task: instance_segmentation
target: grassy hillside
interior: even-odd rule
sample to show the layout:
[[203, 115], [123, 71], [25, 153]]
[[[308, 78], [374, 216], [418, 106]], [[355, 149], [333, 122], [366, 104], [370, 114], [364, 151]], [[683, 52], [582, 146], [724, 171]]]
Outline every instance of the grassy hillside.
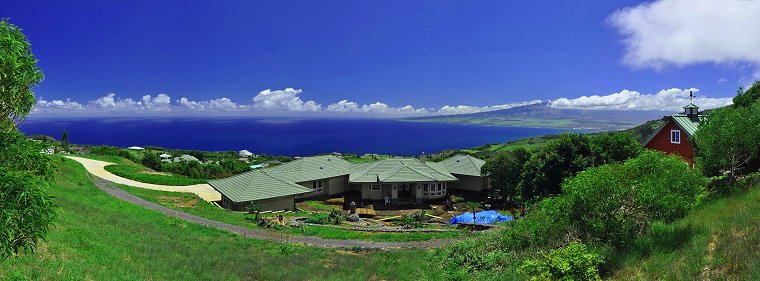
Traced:
[[672, 224], [660, 224], [653, 226], [652, 233], [636, 242], [637, 247], [616, 257], [619, 268], [615, 269], [611, 279], [641, 280], [760, 280], [760, 203], [760, 183], [752, 188], [727, 197], [706, 202], [690, 213], [687, 217]]
[[26, 254], [0, 262], [0, 279], [69, 280], [238, 280], [356, 280], [379, 279], [420, 279], [428, 268], [418, 265], [429, 262], [430, 254], [426, 251], [391, 251], [358, 253], [268, 242], [244, 238], [222, 231], [169, 218], [159, 213], [115, 199], [95, 187], [82, 167], [74, 161], [55, 158], [60, 172], [50, 190], [60, 207], [58, 222], [34, 254]]

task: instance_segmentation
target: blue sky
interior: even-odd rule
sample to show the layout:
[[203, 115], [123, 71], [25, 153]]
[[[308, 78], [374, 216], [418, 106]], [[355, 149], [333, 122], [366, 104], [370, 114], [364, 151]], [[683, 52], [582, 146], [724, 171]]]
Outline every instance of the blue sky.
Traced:
[[428, 114], [446, 113], [469, 112], [496, 109], [538, 100], [559, 100], [557, 105], [572, 107], [653, 109], [645, 103], [664, 97], [667, 110], [682, 102], [689, 90], [696, 91], [706, 104], [720, 106], [736, 93], [736, 88], [759, 78], [757, 53], [760, 43], [750, 38], [738, 43], [737, 50], [721, 50], [729, 47], [708, 45], [713, 41], [723, 44], [719, 37], [758, 29], [757, 20], [728, 20], [745, 14], [757, 19], [758, 5], [700, 0], [662, 0], [645, 3], [638, 1], [236, 1], [194, 1], [190, 2], [158, 1], [4, 1], [0, 14], [25, 30], [47, 79], [34, 90], [42, 99], [39, 111], [65, 114], [97, 108], [112, 112], [148, 110], [152, 112], [177, 112], [177, 108], [215, 112], [330, 112]]

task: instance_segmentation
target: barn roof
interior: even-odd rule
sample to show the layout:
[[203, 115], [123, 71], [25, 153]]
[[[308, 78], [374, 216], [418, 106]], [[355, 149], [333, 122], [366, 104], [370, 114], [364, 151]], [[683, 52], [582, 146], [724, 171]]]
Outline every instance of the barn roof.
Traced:
[[689, 137], [691, 137], [698, 131], [699, 125], [707, 120], [707, 115], [701, 115], [691, 116], [684, 114], [674, 114], [676, 115], [667, 116], [663, 119], [667, 120], [657, 129], [648, 138], [644, 143], [645, 147], [655, 136], [659, 134], [662, 129], [672, 120], [678, 127], [686, 132]]
[[698, 129], [699, 125], [707, 119], [705, 115], [690, 116], [683, 114], [677, 114], [671, 116], [672, 120], [682, 129], [686, 132], [689, 137], [691, 137], [695, 134]]

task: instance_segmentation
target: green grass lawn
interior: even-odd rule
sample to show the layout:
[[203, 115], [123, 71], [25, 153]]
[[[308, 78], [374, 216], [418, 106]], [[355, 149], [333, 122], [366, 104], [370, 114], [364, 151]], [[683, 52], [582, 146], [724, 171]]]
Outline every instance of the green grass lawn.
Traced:
[[[202, 200], [193, 194], [161, 191], [145, 189], [122, 185], [118, 186], [131, 194], [172, 209], [180, 210], [189, 213], [210, 219], [241, 226], [253, 228], [259, 228], [255, 224], [245, 219], [246, 214], [241, 212], [234, 212], [220, 208]], [[424, 233], [420, 232], [406, 233], [382, 233], [346, 230], [328, 227], [308, 226], [301, 228], [295, 228], [287, 227], [273, 231], [280, 231], [291, 234], [298, 235], [316, 236], [324, 238], [337, 239], [354, 239], [372, 241], [402, 242], [415, 241], [421, 241], [439, 238], [451, 238], [463, 236], [464, 232], [457, 231], [436, 233]], [[307, 216], [307, 213], [296, 213], [292, 215]]]
[[179, 175], [149, 173], [147, 169], [138, 166], [122, 165], [110, 165], [105, 166], [105, 170], [119, 176], [140, 182], [163, 185], [182, 186], [207, 183], [207, 180], [203, 179], [195, 179]]
[[61, 170], [49, 192], [56, 196], [55, 200], [59, 207], [57, 223], [35, 252], [0, 261], [0, 279], [33, 280], [284, 280], [347, 280], [390, 279], [394, 280], [431, 279], [429, 267], [420, 265], [431, 263], [431, 251], [413, 250], [365, 252], [358, 253], [248, 239], [231, 233], [182, 221], [114, 198], [95, 187], [82, 167], [74, 161], [54, 157]]
[[652, 232], [647, 236], [638, 240], [634, 249], [615, 256], [613, 264], [619, 265], [614, 274], [613, 279], [644, 280], [760, 280], [760, 185], [734, 195], [707, 202], [692, 212], [685, 218], [674, 223], [654, 225]]

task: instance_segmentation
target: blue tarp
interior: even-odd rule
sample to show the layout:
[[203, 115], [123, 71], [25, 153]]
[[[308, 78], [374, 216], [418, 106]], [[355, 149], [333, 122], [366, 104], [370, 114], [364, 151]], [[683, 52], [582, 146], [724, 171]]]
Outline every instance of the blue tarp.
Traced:
[[[509, 221], [513, 220], [513, 216], [503, 216], [495, 211], [491, 210], [489, 211], [482, 211], [475, 213], [475, 219], [474, 223], [481, 224], [492, 224], [498, 222]], [[466, 213], [452, 217], [450, 221], [452, 224], [463, 223], [473, 223], [473, 213], [468, 212]]]

